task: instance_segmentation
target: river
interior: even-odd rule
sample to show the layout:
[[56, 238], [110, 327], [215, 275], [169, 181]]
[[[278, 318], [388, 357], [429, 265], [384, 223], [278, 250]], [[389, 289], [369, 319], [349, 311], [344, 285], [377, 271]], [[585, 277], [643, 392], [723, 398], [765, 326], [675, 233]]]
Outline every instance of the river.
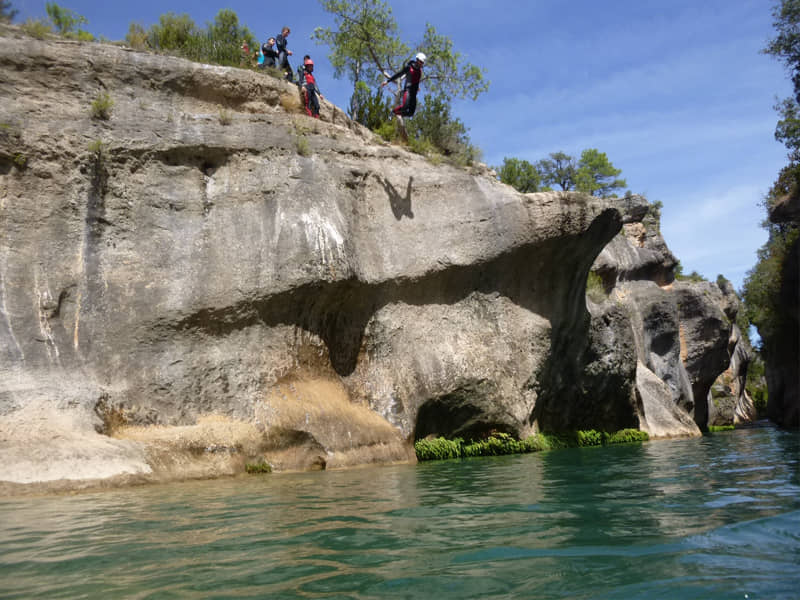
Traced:
[[636, 445], [563, 450], [526, 455], [325, 472], [286, 474], [152, 486], [70, 495], [0, 500], [0, 598], [404, 598], [445, 600], [470, 598], [725, 599], [800, 598], [800, 433], [761, 428], [719, 433], [692, 440], [659, 441]]

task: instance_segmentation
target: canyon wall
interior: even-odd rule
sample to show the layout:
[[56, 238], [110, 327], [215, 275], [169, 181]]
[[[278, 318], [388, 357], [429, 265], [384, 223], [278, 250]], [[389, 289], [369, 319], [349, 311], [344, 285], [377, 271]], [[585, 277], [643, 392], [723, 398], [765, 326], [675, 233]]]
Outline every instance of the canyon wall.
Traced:
[[[240, 473], [247, 462], [268, 462], [275, 470], [333, 468], [373, 462], [414, 461], [413, 440], [432, 435], [479, 437], [498, 430], [524, 437], [540, 430], [643, 428], [654, 436], [697, 435], [708, 419], [707, 397], [713, 380], [728, 366], [730, 326], [719, 287], [671, 284], [672, 257], [658, 233], [637, 242], [651, 206], [642, 198], [601, 199], [575, 193], [518, 194], [481, 165], [468, 169], [438, 163], [382, 141], [324, 101], [320, 121], [301, 115], [297, 87], [258, 72], [204, 65], [109, 45], [32, 40], [7, 27], [0, 39], [0, 468], [0, 481], [21, 485], [46, 482], [72, 488], [99, 479], [111, 484]], [[586, 300], [589, 269], [599, 273], [606, 289], [599, 301]], [[108, 119], [93, 116], [92, 103], [105, 94], [114, 102]]]

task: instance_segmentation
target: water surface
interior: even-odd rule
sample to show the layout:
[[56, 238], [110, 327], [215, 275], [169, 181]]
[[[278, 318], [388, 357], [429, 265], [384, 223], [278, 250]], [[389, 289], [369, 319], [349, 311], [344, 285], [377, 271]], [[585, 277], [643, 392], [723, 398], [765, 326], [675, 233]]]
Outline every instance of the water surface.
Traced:
[[641, 445], [565, 450], [526, 455], [340, 471], [260, 476], [240, 479], [152, 486], [97, 493], [0, 501], [0, 598], [434, 598], [438, 600], [472, 598], [671, 598], [800, 598], [800, 434], [753, 428], [688, 440], [653, 442]]

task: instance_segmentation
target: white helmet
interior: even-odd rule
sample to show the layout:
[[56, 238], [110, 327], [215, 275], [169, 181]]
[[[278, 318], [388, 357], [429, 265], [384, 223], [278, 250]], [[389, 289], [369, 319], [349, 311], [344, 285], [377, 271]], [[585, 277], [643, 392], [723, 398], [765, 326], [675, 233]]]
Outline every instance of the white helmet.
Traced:
[[420, 52], [416, 54], [415, 59], [424, 63], [426, 60], [426, 56], [424, 53]]

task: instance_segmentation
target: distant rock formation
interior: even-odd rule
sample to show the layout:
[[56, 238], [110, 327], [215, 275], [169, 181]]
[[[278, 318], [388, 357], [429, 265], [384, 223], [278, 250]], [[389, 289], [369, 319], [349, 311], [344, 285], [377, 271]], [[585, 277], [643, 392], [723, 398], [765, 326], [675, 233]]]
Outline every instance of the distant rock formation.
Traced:
[[[240, 473], [247, 462], [267, 461], [276, 469], [334, 468], [371, 462], [414, 461], [413, 441], [431, 434], [477, 438], [496, 430], [526, 436], [538, 430], [642, 428], [655, 436], [698, 435], [707, 418], [707, 390], [722, 369], [729, 336], [714, 284], [669, 286], [674, 263], [643, 198], [604, 200], [574, 193], [518, 194], [483, 167], [468, 170], [428, 162], [425, 158], [384, 143], [325, 101], [320, 121], [300, 114], [297, 87], [255, 72], [211, 66], [104, 45], [14, 38], [13, 28], [0, 43], [0, 323], [0, 481], [76, 487], [101, 478], [111, 484]], [[594, 261], [609, 298], [586, 304], [586, 279]], [[90, 104], [103, 92], [114, 102], [109, 120], [93, 118]]]
[[742, 336], [738, 326], [734, 324], [729, 345], [732, 349], [730, 365], [717, 379], [712, 386], [708, 399], [709, 417], [709, 425], [723, 426], [744, 424], [754, 422], [758, 417], [755, 406], [746, 389], [747, 373], [752, 354], [748, 341]]
[[[704, 281], [674, 281], [674, 270], [677, 262], [667, 247], [660, 232], [658, 215], [654, 207], [638, 196], [629, 196], [622, 201], [624, 229], [599, 255], [591, 269], [602, 282], [604, 295], [589, 294], [590, 304], [597, 303], [603, 308], [614, 304], [628, 316], [620, 324], [630, 328], [636, 350], [636, 396], [641, 429], [656, 437], [697, 434], [709, 424], [709, 397], [712, 384], [727, 369], [735, 368], [737, 376], [746, 377], [747, 350], [740, 345], [737, 359], [732, 336], [738, 340], [735, 320], [739, 305], [733, 289]], [[750, 413], [743, 407], [741, 414], [742, 422]], [[732, 359], [738, 362], [731, 368]]]

